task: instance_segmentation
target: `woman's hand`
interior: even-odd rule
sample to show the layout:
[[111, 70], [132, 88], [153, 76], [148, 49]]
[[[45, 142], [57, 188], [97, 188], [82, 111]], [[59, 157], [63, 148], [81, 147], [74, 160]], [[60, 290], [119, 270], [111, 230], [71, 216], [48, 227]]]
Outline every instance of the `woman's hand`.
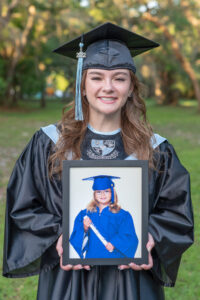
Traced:
[[106, 248], [109, 252], [113, 252], [114, 248], [114, 246], [109, 242], [108, 242], [105, 247], [106, 247]]
[[84, 231], [87, 232], [89, 228], [91, 223], [92, 223], [91, 219], [87, 216], [85, 216], [83, 222], [84, 227]]
[[146, 264], [138, 265], [132, 262], [128, 265], [120, 265], [119, 268], [121, 270], [127, 269], [131, 268], [136, 271], [144, 270], [148, 270], [152, 268], [153, 266], [153, 259], [151, 253], [151, 251], [155, 245], [154, 239], [150, 233], [148, 233], [148, 241], [146, 247], [148, 251], [148, 264]]
[[84, 265], [86, 266], [80, 265], [82, 264], [76, 265], [74, 266], [69, 264], [64, 266], [62, 262], [62, 258], [63, 250], [62, 243], [63, 235], [61, 235], [58, 240], [56, 245], [56, 249], [58, 253], [58, 254], [60, 257], [60, 265], [61, 269], [62, 269], [66, 271], [72, 270], [76, 270], [85, 269], [89, 271], [90, 270], [90, 266], [88, 265]]

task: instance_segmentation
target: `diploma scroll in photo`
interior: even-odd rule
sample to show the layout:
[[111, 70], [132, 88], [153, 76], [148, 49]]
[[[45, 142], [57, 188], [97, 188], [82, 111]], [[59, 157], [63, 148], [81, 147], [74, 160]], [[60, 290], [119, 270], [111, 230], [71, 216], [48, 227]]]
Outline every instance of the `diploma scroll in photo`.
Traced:
[[[148, 161], [143, 161], [63, 161], [63, 168], [63, 252], [63, 264], [82, 264], [105, 265], [125, 264], [133, 261], [136, 263], [147, 263], [148, 259], [148, 254], [146, 249], [146, 245], [148, 238]], [[92, 200], [94, 195], [93, 180], [84, 180], [82, 179], [101, 177], [102, 175], [112, 179], [109, 187], [114, 185], [114, 189], [118, 199], [119, 211], [112, 213], [109, 206], [100, 213], [97, 207], [96, 212], [89, 212], [86, 208]], [[83, 222], [86, 217], [90, 217], [91, 225], [86, 233], [84, 229]], [[106, 248], [107, 243], [111, 243], [114, 247], [114, 250], [110, 251]], [[114, 194], [113, 187], [110, 192]]]

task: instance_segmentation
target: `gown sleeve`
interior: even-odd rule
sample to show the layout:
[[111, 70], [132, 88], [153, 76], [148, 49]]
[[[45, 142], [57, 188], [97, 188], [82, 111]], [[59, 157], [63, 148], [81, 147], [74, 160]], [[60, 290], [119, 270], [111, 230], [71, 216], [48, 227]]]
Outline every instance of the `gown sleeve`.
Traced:
[[87, 248], [83, 249], [83, 245], [84, 239], [87, 240], [88, 240], [88, 234], [84, 232], [83, 219], [86, 214], [85, 215], [84, 211], [81, 211], [76, 217], [74, 222], [74, 226], [73, 231], [70, 237], [70, 242], [71, 244], [74, 248], [80, 257], [83, 258], [83, 250], [87, 250], [85, 249]]
[[138, 243], [138, 239], [135, 230], [132, 217], [129, 212], [123, 212], [123, 217], [120, 224], [119, 225], [119, 229], [118, 233], [113, 236], [110, 241], [113, 246], [119, 251], [127, 257], [134, 257], [137, 249]]
[[17, 161], [10, 179], [7, 190], [7, 202], [5, 228], [4, 250], [3, 269], [3, 275], [7, 277], [23, 277], [37, 274], [42, 269], [49, 269], [58, 263], [59, 259], [55, 247], [55, 243], [62, 231], [61, 230], [61, 185], [60, 181], [54, 179], [50, 180], [48, 174], [48, 158], [51, 147], [51, 141], [40, 129], [33, 137]]
[[152, 271], [156, 279], [158, 279], [161, 284], [167, 286], [174, 286], [176, 279], [181, 258], [182, 253], [193, 243], [193, 215], [190, 194], [190, 180], [188, 172], [181, 164], [172, 146], [166, 141], [160, 145], [160, 153], [156, 154], [159, 156], [159, 162], [158, 169], [151, 178], [151, 181], [154, 185], [154, 190], [150, 196], [150, 207], [151, 205], [151, 198], [153, 198], [152, 202], [153, 202], [149, 218], [149, 231], [153, 236], [155, 243], [155, 247], [152, 253], [154, 261], [154, 265]]

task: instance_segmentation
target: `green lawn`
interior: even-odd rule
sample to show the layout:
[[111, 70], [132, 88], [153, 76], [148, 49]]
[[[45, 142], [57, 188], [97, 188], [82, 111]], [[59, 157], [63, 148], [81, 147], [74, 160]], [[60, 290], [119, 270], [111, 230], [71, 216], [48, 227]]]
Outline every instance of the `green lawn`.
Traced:
[[[181, 161], [189, 171], [191, 176], [193, 205], [194, 209], [196, 237], [195, 245], [188, 250], [183, 257], [178, 277], [177, 283], [175, 288], [166, 288], [166, 300], [180, 299], [183, 300], [197, 300], [200, 294], [199, 275], [199, 259], [200, 247], [199, 243], [200, 223], [200, 207], [197, 202], [200, 194], [200, 164], [199, 160], [200, 152], [200, 115], [197, 115], [195, 107], [186, 108], [159, 107], [152, 104], [148, 106], [148, 116], [153, 126], [155, 132], [166, 137], [174, 146], [178, 154]], [[21, 112], [0, 112], [0, 213], [0, 259], [2, 262], [3, 240], [3, 233], [5, 202], [5, 188], [15, 161], [23, 148], [26, 144], [34, 132], [41, 127], [60, 120], [62, 105], [58, 103], [49, 103], [46, 110], [37, 109], [33, 104], [31, 110], [24, 110]], [[34, 300], [36, 297], [37, 283], [37, 276], [26, 279], [7, 279], [0, 276], [0, 299], [5, 300], [9, 300], [13, 299], [20, 300]]]

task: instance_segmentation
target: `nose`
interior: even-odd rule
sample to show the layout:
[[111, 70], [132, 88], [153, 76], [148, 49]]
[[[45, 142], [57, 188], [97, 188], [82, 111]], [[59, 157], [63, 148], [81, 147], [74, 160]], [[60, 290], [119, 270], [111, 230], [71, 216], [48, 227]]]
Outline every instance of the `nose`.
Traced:
[[112, 93], [114, 90], [112, 82], [112, 80], [108, 78], [104, 80], [103, 88], [103, 92], [110, 93]]
[[105, 191], [103, 190], [99, 193], [101, 193], [101, 195], [105, 195]]

